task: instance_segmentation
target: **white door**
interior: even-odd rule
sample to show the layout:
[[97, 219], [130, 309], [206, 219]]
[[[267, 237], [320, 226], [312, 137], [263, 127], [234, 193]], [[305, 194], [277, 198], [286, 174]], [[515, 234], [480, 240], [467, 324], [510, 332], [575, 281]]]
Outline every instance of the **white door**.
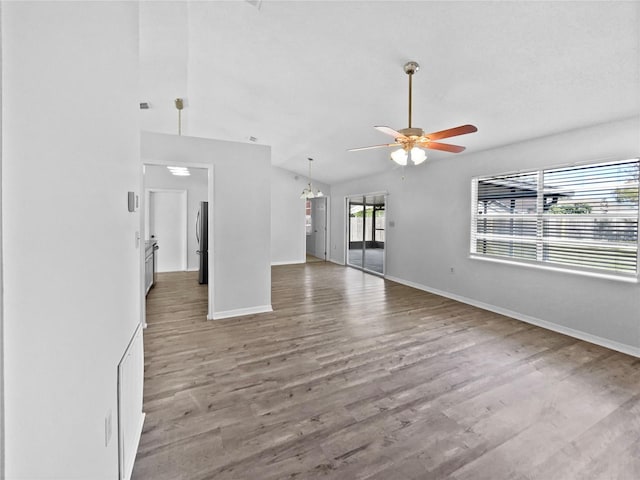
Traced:
[[151, 238], [156, 240], [158, 245], [157, 258], [157, 272], [163, 272], [186, 271], [187, 220], [186, 191], [177, 191], [151, 191], [149, 198], [149, 233]]
[[326, 206], [327, 202], [326, 197], [312, 199], [312, 216], [313, 238], [314, 236], [313, 246], [314, 250], [312, 254], [316, 257], [326, 260]]

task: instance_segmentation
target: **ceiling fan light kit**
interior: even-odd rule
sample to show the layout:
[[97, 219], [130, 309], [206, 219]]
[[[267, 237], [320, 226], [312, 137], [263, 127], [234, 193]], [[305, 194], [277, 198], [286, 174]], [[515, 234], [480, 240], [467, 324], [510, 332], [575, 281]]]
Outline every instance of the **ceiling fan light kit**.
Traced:
[[412, 127], [412, 77], [420, 68], [418, 62], [410, 61], [404, 65], [404, 71], [409, 77], [408, 127], [397, 131], [387, 126], [375, 126], [374, 128], [394, 138], [395, 142], [386, 144], [351, 149], [348, 151], [357, 151], [387, 147], [401, 147], [391, 152], [391, 159], [399, 165], [406, 166], [410, 160], [415, 166], [422, 163], [428, 158], [424, 149], [432, 149], [454, 153], [459, 153], [465, 150], [465, 147], [435, 142], [435, 140], [476, 132], [477, 128], [469, 124], [441, 131], [425, 134], [424, 129]]
[[406, 166], [409, 159], [414, 165], [418, 165], [424, 162], [427, 158], [426, 152], [422, 149], [414, 146], [411, 150], [407, 151], [403, 148], [399, 148], [391, 153], [391, 159], [399, 165]]
[[394, 150], [391, 154], [391, 159], [399, 165], [403, 166], [407, 166], [408, 154], [403, 148], [398, 148], [400, 149]]

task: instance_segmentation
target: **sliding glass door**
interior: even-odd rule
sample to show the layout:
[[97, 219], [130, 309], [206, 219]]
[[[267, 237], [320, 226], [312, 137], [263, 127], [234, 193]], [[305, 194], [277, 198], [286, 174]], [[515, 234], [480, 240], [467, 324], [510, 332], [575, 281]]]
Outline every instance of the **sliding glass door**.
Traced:
[[384, 274], [385, 249], [385, 213], [386, 199], [384, 195], [370, 195], [368, 196], [353, 196], [347, 198], [347, 265], [366, 271], [382, 275]]

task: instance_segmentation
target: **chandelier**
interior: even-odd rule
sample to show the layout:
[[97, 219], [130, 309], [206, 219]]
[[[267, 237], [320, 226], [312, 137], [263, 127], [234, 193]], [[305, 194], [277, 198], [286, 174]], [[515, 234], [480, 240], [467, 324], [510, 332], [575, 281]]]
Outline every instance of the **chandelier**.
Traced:
[[313, 160], [312, 158], [308, 157], [309, 164], [308, 183], [307, 187], [305, 187], [300, 196], [301, 199], [309, 199], [318, 197], [322, 197], [325, 195], [318, 189], [314, 192], [311, 181], [311, 164]]

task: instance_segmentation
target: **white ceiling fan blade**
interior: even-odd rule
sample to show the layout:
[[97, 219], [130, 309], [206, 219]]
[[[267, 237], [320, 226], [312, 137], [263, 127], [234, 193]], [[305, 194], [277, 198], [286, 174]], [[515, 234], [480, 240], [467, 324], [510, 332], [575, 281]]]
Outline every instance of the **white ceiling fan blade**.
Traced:
[[391, 136], [395, 138], [396, 140], [401, 139], [406, 139], [407, 137], [401, 133], [389, 127], [385, 126], [375, 126], [374, 128], [381, 132]]
[[401, 146], [400, 145], [399, 143], [392, 143], [388, 144], [384, 144], [371, 146], [361, 147], [349, 149], [347, 150], [352, 152], [355, 151], [359, 151], [373, 149], [385, 147]]

